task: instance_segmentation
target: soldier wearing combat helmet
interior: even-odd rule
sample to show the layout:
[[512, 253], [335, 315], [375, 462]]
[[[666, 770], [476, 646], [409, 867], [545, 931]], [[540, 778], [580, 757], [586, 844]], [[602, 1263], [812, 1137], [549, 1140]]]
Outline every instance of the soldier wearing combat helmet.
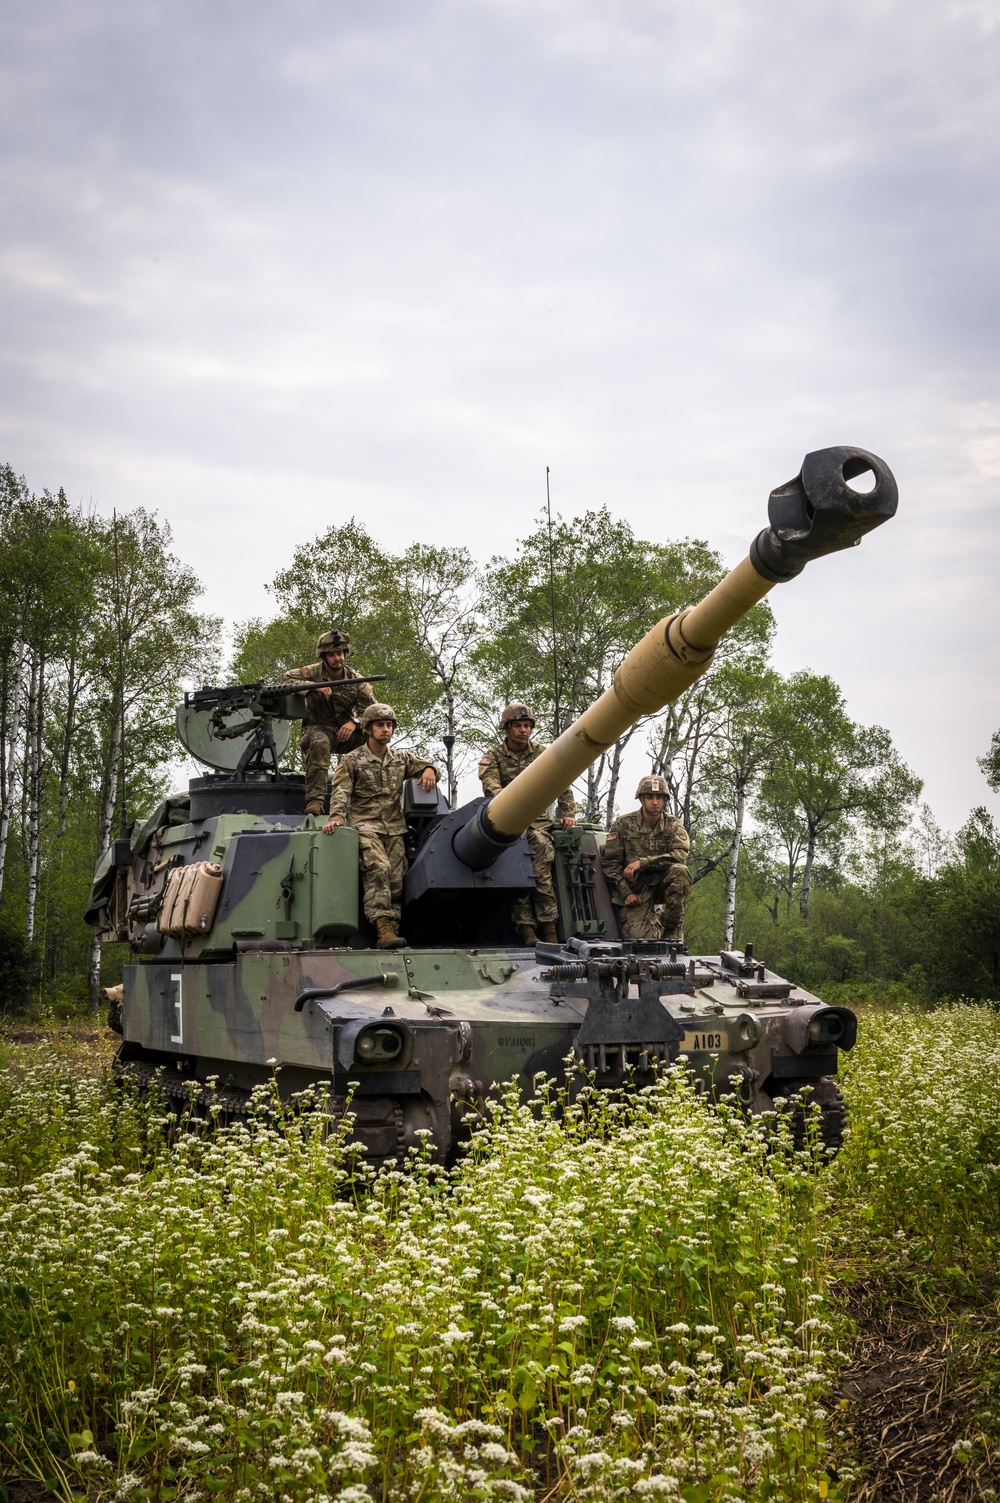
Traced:
[[333, 753], [343, 754], [364, 744], [365, 738], [357, 721], [366, 708], [375, 702], [372, 687], [345, 663], [350, 650], [349, 632], [333, 629], [322, 634], [317, 643], [318, 662], [285, 671], [283, 683], [303, 681], [331, 686], [306, 694], [304, 723], [300, 743], [305, 773], [306, 813], [323, 813], [326, 798], [329, 767]]
[[404, 842], [406, 827], [400, 799], [404, 781], [415, 776], [427, 792], [436, 786], [437, 770], [433, 765], [411, 753], [389, 747], [397, 722], [391, 705], [371, 703], [364, 712], [360, 723], [365, 743], [342, 758], [333, 777], [329, 819], [322, 829], [328, 835], [345, 822], [358, 830], [365, 914], [376, 927], [378, 948], [400, 948], [407, 943], [398, 933], [403, 880], [407, 867]]
[[[526, 832], [536, 885], [534, 893], [521, 896], [512, 907], [512, 917], [526, 947], [537, 944], [536, 923], [545, 941], [558, 943], [556, 923], [558, 913], [552, 874], [555, 851], [548, 829], [550, 821], [546, 815], [531, 824]], [[499, 728], [504, 734], [504, 740], [481, 758], [478, 769], [480, 780], [487, 795], [494, 796], [542, 753], [543, 747], [530, 739], [535, 722], [530, 708], [516, 702], [506, 706], [500, 718]], [[557, 815], [565, 829], [575, 824], [575, 802], [569, 789], [558, 796]]]
[[[685, 903], [692, 888], [686, 863], [690, 847], [689, 837], [681, 821], [664, 810], [669, 787], [662, 776], [651, 775], [641, 778], [636, 793], [641, 809], [619, 817], [609, 829], [603, 855], [603, 866], [618, 913], [623, 939], [682, 938]], [[656, 905], [662, 905], [661, 914], [657, 916]]]

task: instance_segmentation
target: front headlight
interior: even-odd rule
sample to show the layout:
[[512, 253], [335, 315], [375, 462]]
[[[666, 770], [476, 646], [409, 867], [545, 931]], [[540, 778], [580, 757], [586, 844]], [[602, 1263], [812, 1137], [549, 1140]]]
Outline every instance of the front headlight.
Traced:
[[828, 1011], [812, 1019], [808, 1027], [808, 1035], [811, 1043], [839, 1043], [843, 1038], [845, 1031], [844, 1021], [838, 1014], [832, 1011]]
[[355, 1058], [359, 1064], [396, 1062], [402, 1056], [405, 1046], [405, 1038], [400, 1030], [386, 1025], [378, 1025], [367, 1028], [358, 1035], [355, 1047]]

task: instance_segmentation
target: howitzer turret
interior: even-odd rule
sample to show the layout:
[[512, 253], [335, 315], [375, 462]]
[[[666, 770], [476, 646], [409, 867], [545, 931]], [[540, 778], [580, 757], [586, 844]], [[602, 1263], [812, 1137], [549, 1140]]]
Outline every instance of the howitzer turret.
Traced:
[[[747, 950], [691, 957], [679, 941], [623, 941], [601, 866], [604, 831], [585, 823], [553, 831], [559, 942], [529, 950], [518, 944], [510, 909], [535, 883], [524, 833], [561, 791], [635, 722], [673, 700], [708, 669], [720, 637], [777, 583], [793, 578], [811, 560], [853, 545], [896, 511], [896, 483], [882, 460], [860, 449], [829, 449], [807, 456], [798, 477], [770, 494], [769, 521], [744, 560], [701, 603], [659, 622], [624, 660], [607, 692], [498, 795], [454, 810], [414, 780], [403, 790], [410, 866], [404, 886], [405, 951], [378, 950], [359, 901], [357, 832], [347, 824], [326, 835], [322, 817], [304, 815], [302, 778], [279, 765], [303, 701], [289, 685], [198, 691], [178, 712], [178, 729], [188, 750], [215, 770], [164, 802], [131, 836], [128, 866], [106, 853], [97, 871], [89, 916], [106, 938], [128, 940], [133, 951], [115, 1021], [122, 1035], [117, 1068], [143, 1078], [161, 1069], [168, 1090], [185, 1099], [218, 1076], [227, 1110], [238, 1112], [277, 1059], [283, 1093], [317, 1082], [356, 1114], [354, 1133], [373, 1163], [398, 1158], [428, 1129], [441, 1160], [454, 1153], [469, 1109], [483, 1110], [492, 1088], [516, 1075], [527, 1091], [538, 1074], [561, 1077], [570, 1054], [604, 1087], [639, 1080], [682, 1055], [709, 1092], [733, 1092], [753, 1112], [807, 1087], [823, 1110], [823, 1140], [838, 1145], [844, 1116], [834, 1081], [838, 1051], [852, 1046], [857, 1024], [848, 1009], [831, 1008], [767, 969]], [[871, 469], [876, 483], [866, 494], [851, 489], [850, 480]]]

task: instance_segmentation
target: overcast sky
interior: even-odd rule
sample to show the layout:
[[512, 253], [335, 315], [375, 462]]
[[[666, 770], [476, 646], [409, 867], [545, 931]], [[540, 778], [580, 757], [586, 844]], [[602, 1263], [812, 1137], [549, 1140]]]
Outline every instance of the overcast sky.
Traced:
[[778, 666], [833, 673], [855, 718], [888, 726], [941, 822], [955, 829], [975, 802], [1000, 809], [975, 764], [1000, 722], [996, 595], [1000, 442], [997, 318], [1000, 5], [970, 0], [460, 0], [168, 0], [42, 0], [5, 9], [1, 22], [0, 454], [36, 488], [58, 488], [105, 511], [143, 504], [171, 520], [177, 550], [206, 583], [205, 607], [233, 621], [270, 609], [263, 586], [296, 544], [355, 514], [388, 546], [420, 538], [465, 544], [484, 560], [528, 530], [544, 500], [545, 464], [552, 466], [553, 505], [567, 517], [604, 503], [648, 538], [704, 537], [735, 563], [765, 520], [767, 495], [817, 446], [857, 443], [885, 457], [900, 482], [899, 516], [852, 553], [820, 562], [775, 594]]

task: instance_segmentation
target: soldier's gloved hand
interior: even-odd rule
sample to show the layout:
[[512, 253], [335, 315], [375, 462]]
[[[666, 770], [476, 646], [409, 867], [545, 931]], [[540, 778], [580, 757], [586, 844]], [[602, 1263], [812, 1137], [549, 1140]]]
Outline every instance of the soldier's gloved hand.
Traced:
[[427, 792], [432, 791], [436, 785], [436, 774], [432, 768], [428, 768], [423, 771], [419, 778], [420, 786]]
[[634, 860], [624, 867], [623, 876], [627, 881], [631, 881], [639, 871], [639, 860]]
[[320, 688], [314, 691], [327, 700], [330, 696], [332, 691], [328, 688]]
[[357, 725], [354, 720], [349, 720], [342, 725], [338, 730], [337, 735], [338, 742], [342, 743], [347, 741], [355, 732]]
[[326, 824], [323, 826], [322, 833], [327, 834], [332, 834], [338, 828], [344, 825], [345, 822], [342, 816], [335, 815], [330, 817]]
[[576, 816], [568, 815], [561, 818], [562, 829], [567, 830], [576, 825]]
[[642, 902], [642, 899], [640, 895], [635, 893], [631, 893], [626, 897], [624, 906], [631, 907], [640, 906]]

